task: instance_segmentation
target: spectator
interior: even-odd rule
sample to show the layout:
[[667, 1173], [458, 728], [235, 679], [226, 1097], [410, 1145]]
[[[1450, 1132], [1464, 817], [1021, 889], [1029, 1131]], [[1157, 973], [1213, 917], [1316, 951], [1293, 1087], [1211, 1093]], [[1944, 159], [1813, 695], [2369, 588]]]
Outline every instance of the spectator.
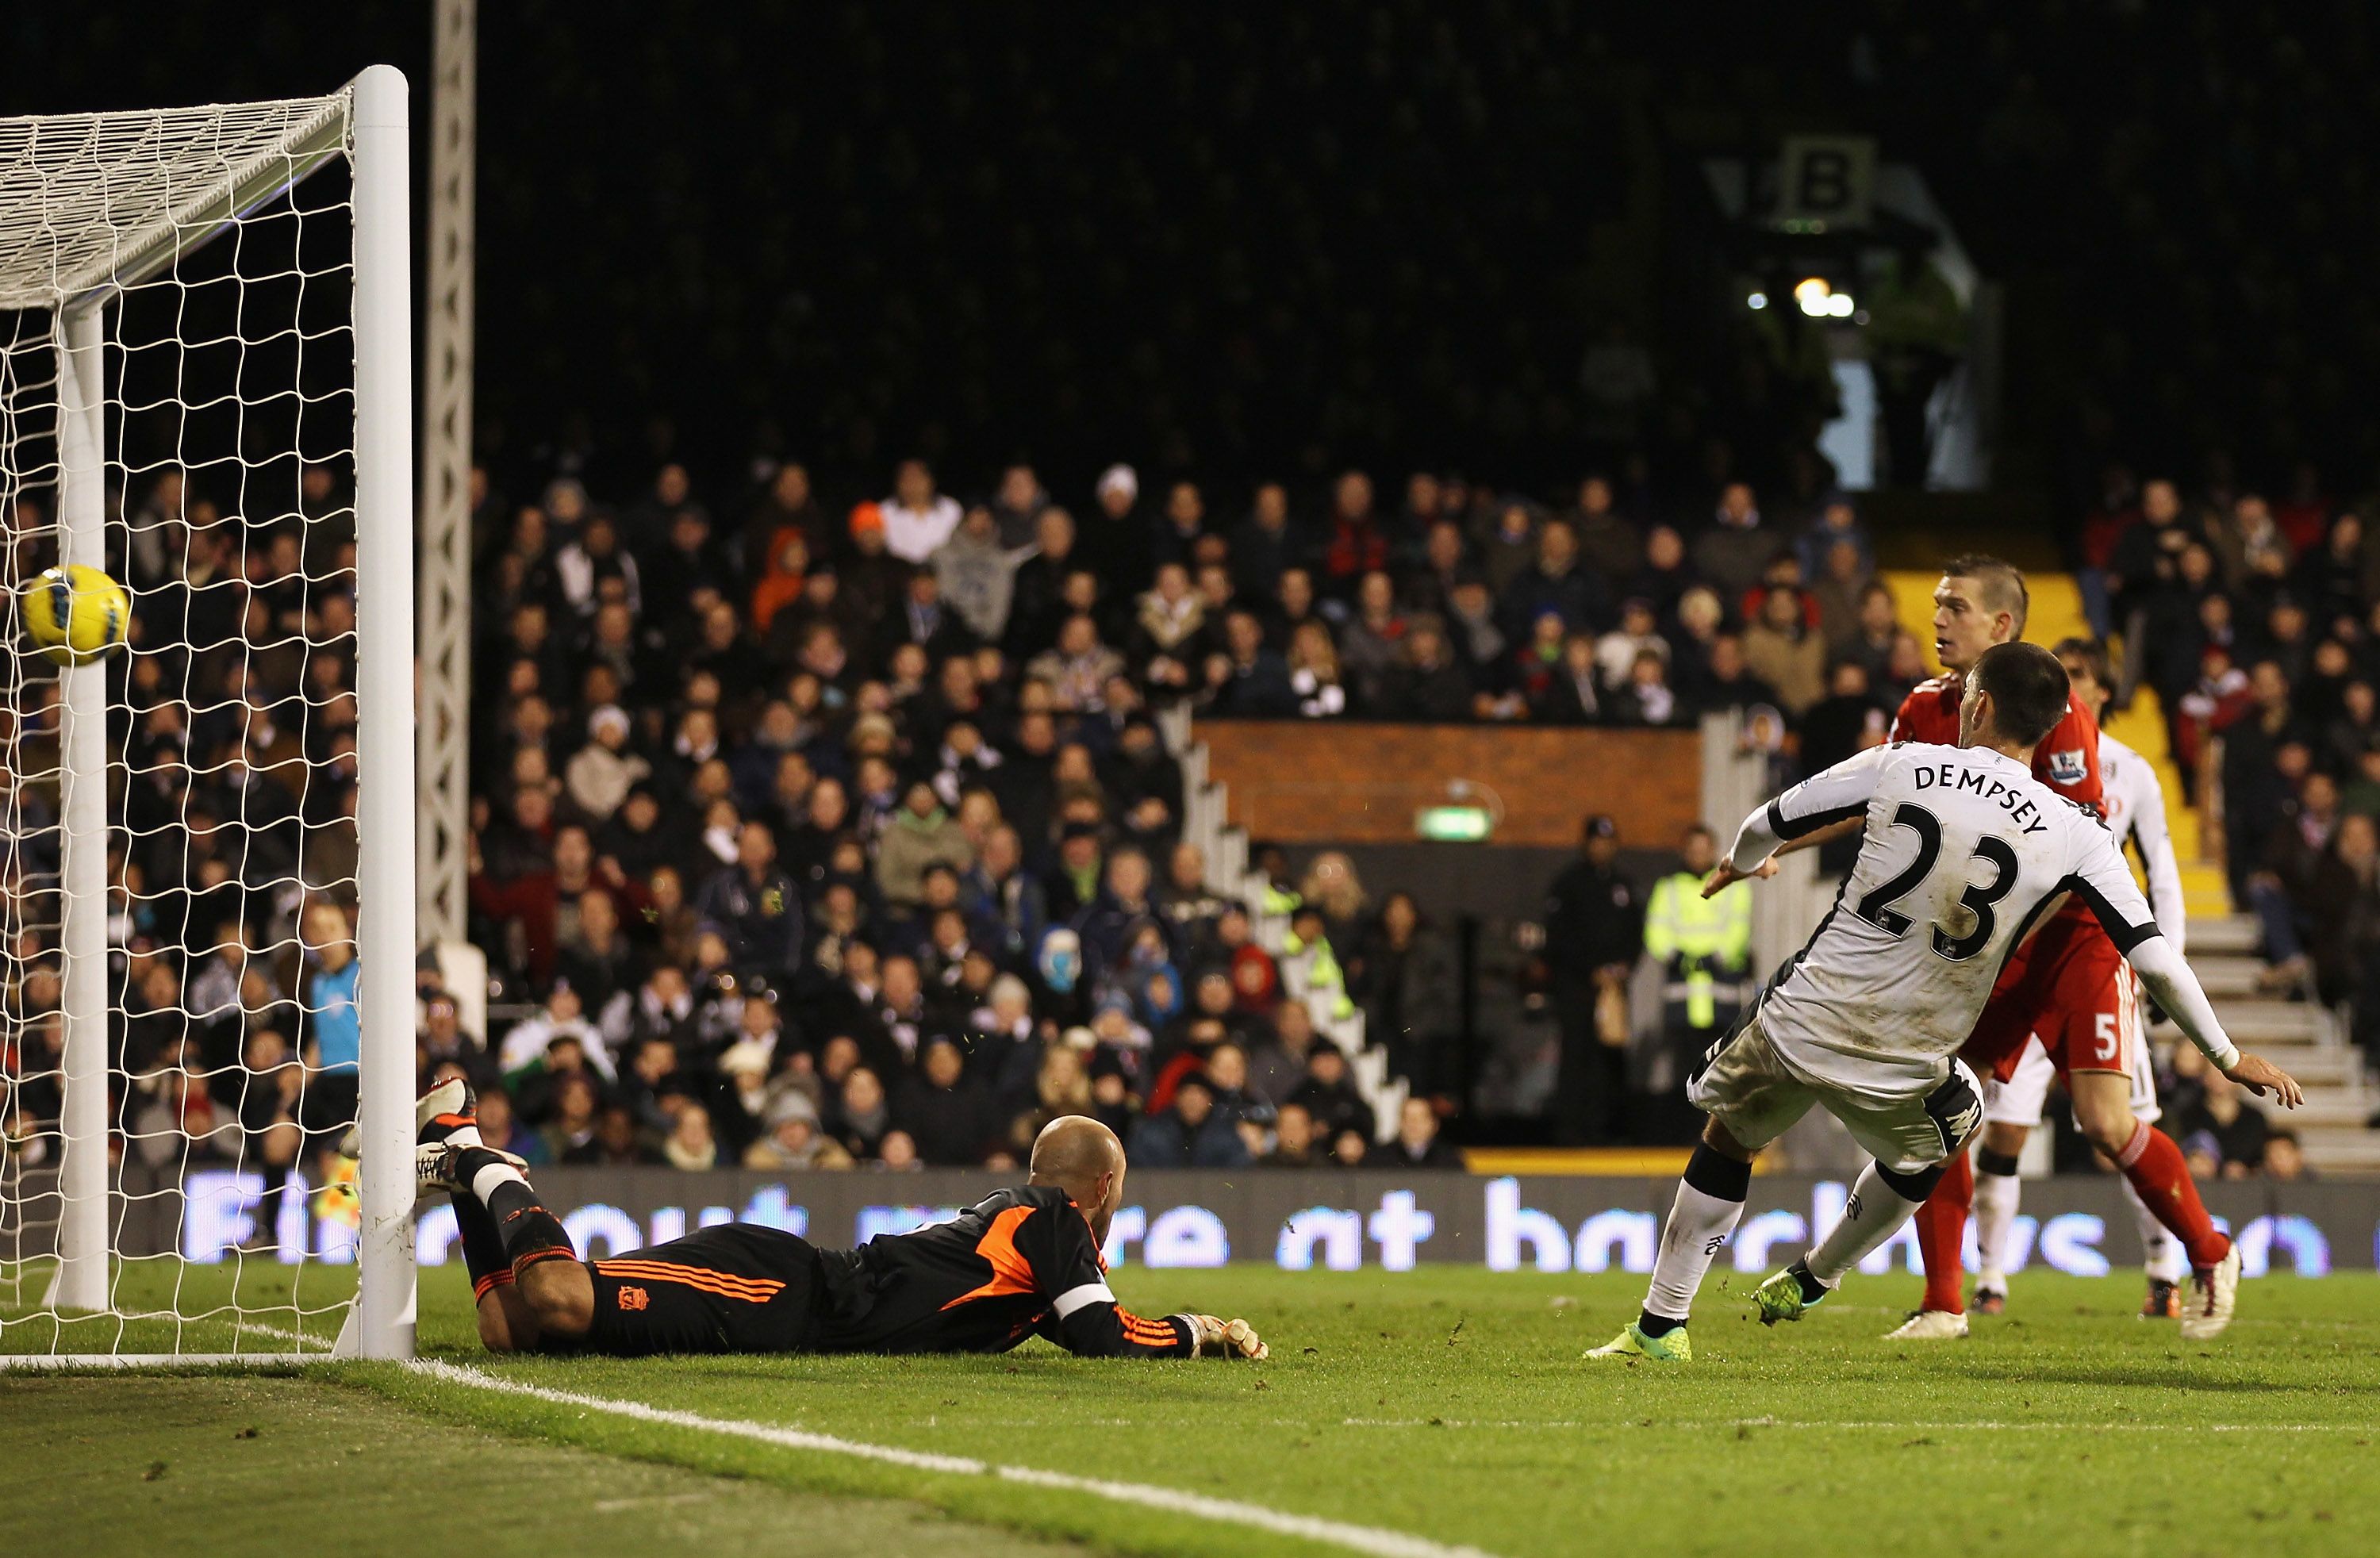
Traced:
[[1778, 549], [1778, 542], [1766, 531], [1750, 484], [1735, 481], [1723, 487], [1711, 528], [1695, 545], [1693, 554], [1695, 570], [1718, 590], [1723, 603], [1737, 603], [1758, 583]]
[[1544, 949], [1561, 1049], [1555, 1107], [1557, 1136], [1566, 1145], [1603, 1144], [1624, 1138], [1628, 1126], [1624, 1080], [1625, 980], [1644, 945], [1643, 912], [1636, 887], [1619, 869], [1620, 831], [1612, 817], [1597, 813], [1585, 819], [1580, 858], [1560, 873], [1548, 890]]
[[751, 1145], [743, 1155], [742, 1167], [769, 1173], [848, 1169], [852, 1161], [837, 1143], [824, 1134], [814, 1106], [803, 1093], [788, 1091], [772, 1106], [768, 1133]]
[[1297, 627], [1293, 635], [1287, 662], [1298, 714], [1308, 719], [1335, 717], [1348, 712], [1346, 688], [1342, 684], [1339, 659], [1329, 630], [1319, 621], [1309, 621]]
[[1400, 1108], [1398, 1136], [1383, 1156], [1388, 1165], [1402, 1169], [1461, 1169], [1463, 1165], [1461, 1156], [1439, 1138], [1439, 1119], [1428, 1102], [1420, 1098], [1408, 1098]]
[[1773, 588], [1764, 597], [1756, 618], [1747, 628], [1742, 640], [1744, 663], [1750, 673], [1773, 688], [1787, 715], [1798, 718], [1823, 696], [1825, 689], [1826, 640], [1808, 625], [1805, 600], [1797, 590]]
[[1385, 718], [1431, 723], [1456, 723], [1469, 718], [1473, 709], [1473, 684], [1470, 673], [1449, 641], [1443, 626], [1437, 617], [1423, 615], [1411, 619], [1396, 662], [1382, 679], [1376, 713]]
[[1385, 1045], [1391, 1072], [1406, 1078], [1416, 1092], [1460, 1092], [1461, 1080], [1443, 1061], [1443, 1047], [1460, 1031], [1459, 982], [1453, 954], [1441, 934], [1425, 919], [1415, 895], [1402, 890], [1388, 894], [1374, 921], [1359, 939], [1348, 967], [1350, 993], [1365, 1012], [1366, 1041]]
[[1354, 1086], [1345, 1053], [1332, 1041], [1315, 1042], [1308, 1052], [1306, 1074], [1282, 1102], [1299, 1104], [1314, 1121], [1318, 1133], [1334, 1139], [1342, 1132], [1352, 1132], [1368, 1139], [1374, 1130], [1374, 1114]]
[[2238, 1085], [2210, 1066], [2202, 1077], [2203, 1094], [2179, 1117], [2178, 1129], [2194, 1175], [2229, 1178], [2247, 1178], [2262, 1166], [2271, 1128], [2262, 1112], [2244, 1103]]
[[879, 839], [876, 881], [885, 904], [896, 909], [912, 909], [921, 902], [927, 875], [939, 867], [953, 872], [952, 886], [956, 887], [959, 875], [974, 865], [974, 849], [962, 826], [952, 817], [931, 783], [920, 781], [908, 785], [900, 806]]
[[1602, 586], [1581, 564], [1575, 534], [1567, 522], [1557, 520], [1547, 523], [1538, 532], [1536, 558], [1531, 567], [1516, 576], [1502, 592], [1503, 626], [1508, 637], [1519, 637], [1549, 614], [1559, 619], [1564, 632], [1593, 632], [1608, 625], [1608, 607]]
[[874, 1159], [892, 1124], [883, 1086], [876, 1072], [863, 1065], [852, 1068], [843, 1081], [832, 1124], [837, 1143], [855, 1162]]
[[931, 558], [940, 601], [957, 615], [965, 631], [979, 641], [997, 642], [1003, 637], [1011, 611], [1015, 571], [1019, 561], [1014, 551], [1003, 544], [1001, 522], [990, 509], [969, 510], [956, 530]]
[[928, 563], [958, 529], [963, 515], [956, 501], [938, 492], [930, 468], [921, 458], [903, 460], [895, 473], [894, 494], [877, 505], [885, 552], [903, 562], [917, 566]]
[[759, 970], [781, 979], [799, 964], [803, 928], [800, 895], [789, 875], [776, 866], [776, 843], [767, 825], [752, 821], [735, 831], [734, 863], [718, 867], [706, 880], [692, 907], [699, 919], [719, 927], [738, 967]]
[[1303, 1104], [1292, 1102], [1281, 1106], [1275, 1116], [1274, 1145], [1262, 1160], [1265, 1166], [1277, 1168], [1313, 1169], [1327, 1166], [1330, 1161], [1324, 1149], [1318, 1145], [1314, 1119]]
[[1135, 1168], [1228, 1168], [1245, 1166], [1251, 1159], [1234, 1123], [1217, 1112], [1211, 1086], [1203, 1075], [1192, 1075], [1177, 1085], [1171, 1106], [1161, 1113], [1144, 1116], [1134, 1126], [1129, 1140], [1128, 1159]]
[[679, 1108], [674, 1127], [663, 1144], [663, 1152], [669, 1165], [682, 1171], [703, 1171], [718, 1166], [719, 1149], [712, 1134], [710, 1114], [701, 1104], [687, 1101]]
[[1752, 898], [1750, 883], [1737, 882], [1706, 899], [1702, 884], [1718, 861], [1718, 849], [1712, 829], [1698, 823], [1687, 828], [1681, 841], [1681, 870], [1659, 880], [1652, 890], [1645, 913], [1644, 952], [1664, 973], [1664, 1040], [1678, 1075], [1685, 1075], [1719, 1033], [1730, 1028], [1750, 992]]
[[2262, 1164], [2263, 1177], [2278, 1182], [2298, 1182], [2314, 1177], [2313, 1171], [2306, 1165], [2298, 1136], [2292, 1129], [2276, 1127], [2269, 1130], [2265, 1144]]
[[1208, 658], [1206, 678], [1216, 714], [1258, 718], [1284, 718], [1295, 712], [1297, 700], [1285, 662], [1265, 644], [1262, 627], [1252, 613], [1235, 610], [1225, 620], [1225, 650]]
[[1385, 681], [1395, 665], [1408, 624], [1397, 609], [1393, 582], [1386, 572], [1375, 571], [1364, 575], [1355, 591], [1355, 612], [1340, 632], [1339, 658], [1359, 704], [1367, 708], [1378, 706]]
[[978, 1163], [1003, 1140], [989, 1090], [981, 1080], [969, 1073], [956, 1041], [938, 1037], [925, 1043], [917, 1071], [904, 1079], [892, 1102], [892, 1117], [912, 1140], [919, 1159], [929, 1166], [954, 1166]]

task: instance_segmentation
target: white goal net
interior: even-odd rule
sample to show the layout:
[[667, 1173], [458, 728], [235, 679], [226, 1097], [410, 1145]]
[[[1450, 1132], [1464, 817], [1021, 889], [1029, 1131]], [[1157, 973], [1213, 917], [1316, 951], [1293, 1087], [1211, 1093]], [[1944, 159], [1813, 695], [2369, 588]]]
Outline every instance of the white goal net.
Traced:
[[[332, 97], [269, 103], [0, 120], [0, 1359], [403, 1353], [410, 1348], [413, 867], [410, 461], [405, 81], [380, 67]], [[101, 567], [129, 593], [128, 643], [103, 659], [60, 668], [26, 636], [26, 586], [63, 564]]]

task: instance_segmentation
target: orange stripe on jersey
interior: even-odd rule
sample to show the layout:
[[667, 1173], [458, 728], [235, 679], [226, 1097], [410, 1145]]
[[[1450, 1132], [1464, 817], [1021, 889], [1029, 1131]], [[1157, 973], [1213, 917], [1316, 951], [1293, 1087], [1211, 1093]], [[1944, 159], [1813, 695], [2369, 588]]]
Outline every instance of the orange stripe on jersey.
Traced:
[[620, 1260], [595, 1262], [598, 1272], [607, 1276], [668, 1283], [698, 1288], [752, 1303], [767, 1303], [782, 1291], [785, 1284], [771, 1279], [747, 1278], [707, 1269], [665, 1262]]
[[598, 1270], [608, 1275], [642, 1277], [735, 1291], [764, 1300], [783, 1289], [784, 1283], [771, 1279], [745, 1277], [704, 1268], [664, 1262], [625, 1260], [598, 1263]]
[[941, 1306], [943, 1310], [978, 1299], [1014, 1295], [1030, 1295], [1038, 1291], [1038, 1283], [1028, 1260], [1014, 1244], [1016, 1229], [1037, 1210], [1030, 1206], [1017, 1206], [998, 1213], [975, 1250], [988, 1261], [993, 1271], [990, 1280]]
[[1127, 1338], [1146, 1345], [1171, 1345], [1178, 1343], [1179, 1335], [1170, 1321], [1151, 1321], [1134, 1315], [1119, 1307], [1118, 1314]]
[[769, 1303], [774, 1295], [727, 1286], [712, 1281], [704, 1280], [687, 1272], [665, 1274], [636, 1272], [607, 1273], [618, 1280], [647, 1284], [662, 1283], [686, 1287], [741, 1302], [761, 1305]]
[[780, 1279], [749, 1276], [689, 1264], [640, 1259], [625, 1258], [596, 1262], [599, 1269], [606, 1271], [640, 1272], [654, 1273], [688, 1273], [728, 1284], [771, 1290], [780, 1290], [786, 1284]]

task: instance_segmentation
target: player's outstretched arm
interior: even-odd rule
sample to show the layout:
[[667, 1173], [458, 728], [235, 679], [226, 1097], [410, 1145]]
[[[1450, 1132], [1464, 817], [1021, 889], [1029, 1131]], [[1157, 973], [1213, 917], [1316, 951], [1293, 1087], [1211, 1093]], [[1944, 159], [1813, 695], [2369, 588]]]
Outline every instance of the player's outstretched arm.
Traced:
[[1050, 1300], [1039, 1333], [1077, 1356], [1104, 1357], [1229, 1357], [1261, 1358], [1269, 1355], [1262, 1342], [1244, 1320], [1227, 1321], [1188, 1311], [1157, 1319], [1143, 1318], [1122, 1307], [1108, 1285], [1099, 1250], [1086, 1218], [1070, 1206], [1065, 1211], [1042, 1211], [1027, 1220], [1017, 1244], [1032, 1271], [1035, 1286]]
[[1806, 840], [1815, 843], [1858, 827], [1876, 788], [1880, 769], [1892, 749], [1879, 747], [1865, 749], [1788, 789], [1745, 818], [1727, 856], [1704, 884], [1703, 895], [1706, 898], [1737, 880], [1765, 878], [1776, 873], [1776, 857]]

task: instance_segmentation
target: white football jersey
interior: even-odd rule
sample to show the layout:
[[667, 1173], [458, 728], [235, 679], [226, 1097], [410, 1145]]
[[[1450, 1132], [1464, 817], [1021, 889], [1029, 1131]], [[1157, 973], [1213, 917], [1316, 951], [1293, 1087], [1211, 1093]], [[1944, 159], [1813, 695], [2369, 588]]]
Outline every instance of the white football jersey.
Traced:
[[2171, 838], [2162, 786], [2149, 760], [2103, 731], [2100, 736], [2100, 763], [2107, 826], [2119, 843], [2129, 837], [2141, 861], [2148, 884], [2148, 897], [2159, 932], [2179, 951], [2183, 950], [2186, 917], [2179, 864]]
[[2158, 933], [2149, 909], [2109, 834], [2098, 819], [2034, 779], [2028, 765], [1986, 749], [1908, 743], [1868, 749], [1788, 790], [1747, 820], [1731, 858], [1740, 870], [1758, 862], [1776, 844], [1862, 815], [1865, 836], [1855, 866], [1818, 930], [1762, 996], [1758, 1009], [1765, 1030], [1786, 1063], [1812, 1082], [1879, 1094], [1928, 1090], [1973, 1030], [2007, 958], [2056, 895], [2069, 891], [2089, 906], [2120, 952]]

